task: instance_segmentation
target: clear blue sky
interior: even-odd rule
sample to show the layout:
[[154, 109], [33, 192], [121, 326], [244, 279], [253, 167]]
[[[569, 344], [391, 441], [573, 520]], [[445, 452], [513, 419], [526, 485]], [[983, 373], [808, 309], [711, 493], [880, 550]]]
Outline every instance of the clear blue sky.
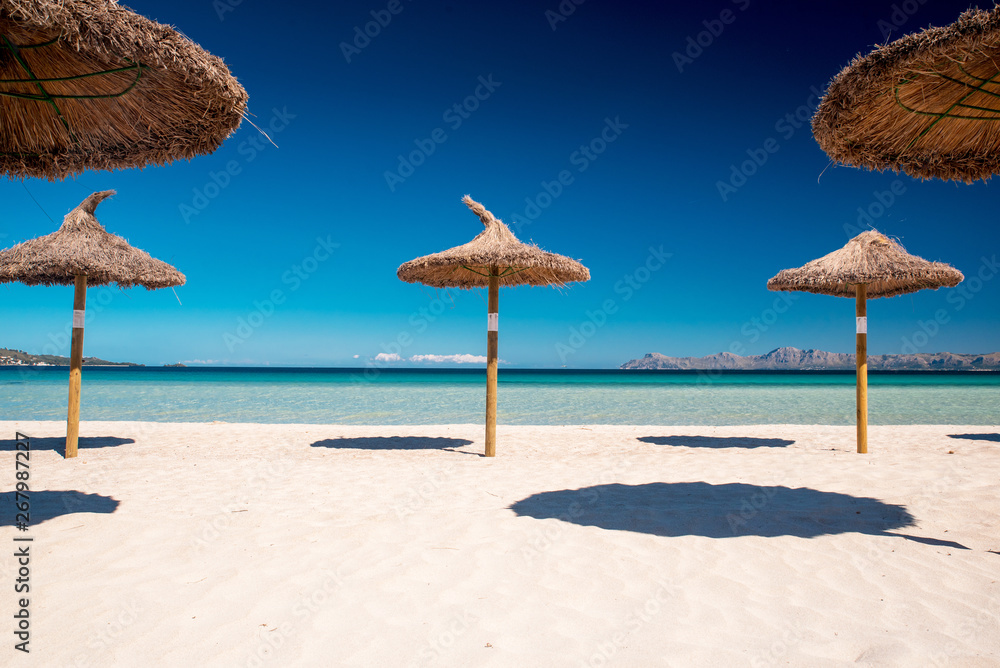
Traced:
[[[187, 285], [172, 291], [90, 289], [85, 355], [153, 364], [203, 360], [218, 364], [360, 366], [378, 355], [485, 355], [486, 303], [482, 291], [446, 293], [398, 281], [394, 271], [408, 259], [467, 242], [482, 226], [459, 200], [467, 192], [513, 226], [520, 238], [585, 262], [593, 279], [564, 289], [522, 288], [501, 291], [500, 357], [511, 367], [612, 367], [649, 352], [697, 356], [729, 350], [755, 355], [783, 345], [850, 353], [855, 340], [851, 300], [802, 294], [789, 303], [765, 288], [768, 277], [843, 246], [863, 211], [916, 255], [952, 263], [968, 276], [964, 294], [946, 290], [873, 301], [868, 308], [871, 353], [952, 351], [966, 353], [1000, 350], [1000, 280], [970, 280], [1000, 271], [982, 263], [1000, 251], [995, 184], [959, 185], [831, 166], [807, 129], [815, 95], [855, 54], [906, 32], [954, 21], [968, 0], [768, 3], [752, 0], [689, 3], [570, 1], [531, 2], [464, 3], [433, 0], [318, 3], [131, 1], [133, 10], [178, 29], [227, 62], [249, 93], [254, 124], [271, 128], [272, 147], [247, 123], [213, 155], [142, 171], [94, 172], [63, 182], [1, 180], [0, 247], [48, 233], [91, 191], [112, 188], [120, 193], [97, 210], [106, 228], [186, 273]], [[72, 288], [0, 287], [0, 347], [67, 354]], [[718, 185], [754, 155], [762, 163], [735, 191]], [[355, 33], [379, 17], [385, 24], [366, 42]], [[281, 304], [266, 303], [277, 290]]]

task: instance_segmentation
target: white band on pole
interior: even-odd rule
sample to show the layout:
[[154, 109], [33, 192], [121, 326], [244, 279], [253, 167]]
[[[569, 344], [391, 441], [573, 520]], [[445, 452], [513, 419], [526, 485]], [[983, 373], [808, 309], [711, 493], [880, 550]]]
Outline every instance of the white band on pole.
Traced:
[[83, 329], [85, 320], [85, 310], [73, 310], [73, 328]]
[[488, 313], [488, 331], [498, 331], [498, 313]]
[[857, 325], [856, 334], [867, 334], [867, 317], [857, 317], [856, 320]]

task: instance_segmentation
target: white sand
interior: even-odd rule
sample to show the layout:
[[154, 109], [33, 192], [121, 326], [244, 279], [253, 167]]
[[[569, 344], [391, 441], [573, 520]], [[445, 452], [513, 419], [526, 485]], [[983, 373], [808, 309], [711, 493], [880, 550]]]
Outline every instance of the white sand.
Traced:
[[[482, 426], [382, 427], [86, 422], [79, 458], [61, 459], [62, 422], [0, 422], [1, 557], [1, 665], [66, 666], [797, 666], [1000, 666], [1000, 427], [872, 427], [870, 455], [854, 454], [854, 428], [802, 426], [706, 427], [499, 427], [498, 458], [482, 459]], [[31, 655], [13, 651], [12, 537], [31, 536]], [[25, 535], [11, 527], [15, 429], [35, 437], [30, 469], [34, 526]], [[135, 440], [96, 448], [92, 437]], [[346, 447], [313, 447], [315, 442], [340, 438]], [[949, 438], [948, 434], [986, 434], [991, 440]]]

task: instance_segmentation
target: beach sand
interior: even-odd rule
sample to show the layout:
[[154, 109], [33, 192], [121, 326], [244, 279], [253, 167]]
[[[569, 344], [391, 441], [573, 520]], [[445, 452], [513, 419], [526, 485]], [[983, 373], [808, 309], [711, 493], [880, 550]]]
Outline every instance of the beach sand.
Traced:
[[[1000, 427], [946, 426], [870, 427], [870, 455], [854, 454], [854, 427], [783, 425], [740, 427], [498, 427], [498, 457], [484, 459], [482, 425], [401, 427], [83, 422], [79, 458], [62, 460], [63, 422], [0, 422], [1, 557], [3, 664], [43, 666], [844, 666], [1000, 666]], [[13, 651], [12, 537], [31, 536], [30, 656]], [[22, 533], [13, 528], [14, 431], [31, 435], [31, 529]]]

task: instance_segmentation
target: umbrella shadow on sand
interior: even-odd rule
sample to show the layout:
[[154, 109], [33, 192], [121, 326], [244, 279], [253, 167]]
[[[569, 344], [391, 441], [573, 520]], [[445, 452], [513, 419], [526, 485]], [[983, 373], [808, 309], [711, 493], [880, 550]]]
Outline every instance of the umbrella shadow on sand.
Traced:
[[861, 533], [878, 536], [897, 536], [929, 544], [968, 549], [956, 543], [889, 532], [914, 525], [914, 517], [902, 506], [883, 502], [876, 499], [810, 489], [779, 486], [757, 486], [739, 483], [711, 484], [704, 482], [657, 483], [639, 485], [605, 484], [573, 490], [560, 490], [535, 494], [509, 506], [517, 515], [541, 519], [555, 518], [580, 525], [670, 537], [694, 535], [712, 538], [793, 536], [806, 538], [845, 533]]
[[[110, 514], [116, 511], [120, 502], [113, 498], [96, 494], [88, 494], [77, 491], [30, 491], [29, 496], [29, 520], [27, 524], [32, 527], [59, 516], [78, 513], [97, 513]], [[23, 498], [16, 498], [16, 491], [0, 493], [0, 506], [7, 509], [0, 517], [0, 526], [13, 526], [18, 522], [16, 502], [24, 502]]]
[[747, 448], [770, 447], [784, 447], [794, 444], [793, 440], [773, 438], [739, 437], [675, 436], [647, 436], [636, 439], [642, 442], [657, 445], [714, 448]]
[[310, 447], [322, 447], [340, 449], [387, 450], [444, 450], [461, 454], [484, 456], [478, 453], [470, 452], [456, 449], [474, 443], [467, 439], [443, 437], [407, 436], [389, 436], [387, 437], [362, 437], [327, 439], [312, 443]]
[[951, 438], [956, 439], [979, 440], [983, 441], [1000, 442], [1000, 434], [996, 433], [986, 433], [982, 434], [953, 434], [947, 435]]
[[[77, 446], [82, 449], [113, 447], [135, 443], [134, 439], [109, 436], [101, 437], [80, 437]], [[66, 436], [30, 438], [30, 450], [52, 450], [62, 452], [66, 445]], [[15, 450], [17, 441], [13, 439], [0, 439], [0, 451], [10, 451]]]

